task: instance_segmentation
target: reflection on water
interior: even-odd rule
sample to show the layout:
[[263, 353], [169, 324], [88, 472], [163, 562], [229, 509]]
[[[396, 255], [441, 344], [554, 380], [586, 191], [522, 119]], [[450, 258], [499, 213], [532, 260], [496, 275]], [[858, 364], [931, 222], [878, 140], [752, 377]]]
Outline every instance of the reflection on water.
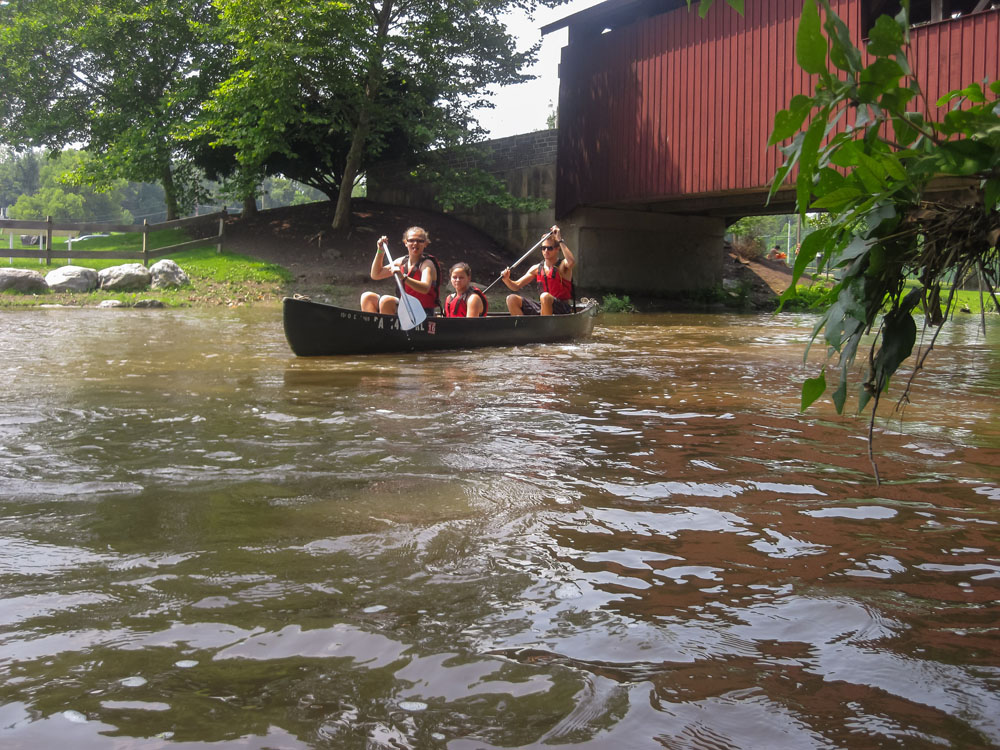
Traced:
[[58, 310], [0, 313], [0, 366], [7, 394], [0, 419], [0, 743], [3, 747], [480, 748], [536, 746], [605, 747], [988, 747], [1000, 744], [1000, 609], [998, 345], [964, 320], [942, 337], [929, 367], [954, 377], [919, 381], [906, 413], [881, 423], [876, 446], [883, 485], [874, 485], [864, 443], [865, 419], [839, 417], [826, 405], [798, 415], [801, 354], [813, 322], [803, 317], [680, 315], [600, 319], [594, 339], [573, 345], [357, 358], [294, 359], [285, 347], [277, 309], [222, 312]]

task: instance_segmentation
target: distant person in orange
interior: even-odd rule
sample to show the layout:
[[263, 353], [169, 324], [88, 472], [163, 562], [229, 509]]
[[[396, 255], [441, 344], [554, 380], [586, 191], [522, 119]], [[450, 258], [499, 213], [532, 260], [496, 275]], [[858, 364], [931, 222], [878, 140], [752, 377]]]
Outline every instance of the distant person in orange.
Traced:
[[775, 260], [784, 260], [787, 258], [787, 254], [781, 251], [780, 244], [776, 244], [773, 248], [769, 254], [768, 258]]
[[[525, 275], [515, 281], [511, 279], [511, 269], [506, 267], [500, 276], [506, 286], [513, 292], [517, 292], [534, 280], [538, 283], [540, 291], [539, 304], [518, 294], [509, 294], [506, 300], [509, 313], [514, 316], [523, 315], [537, 315], [568, 314], [572, 313], [571, 301], [573, 297], [572, 274], [576, 262], [573, 254], [561, 236], [560, 227], [553, 226], [549, 235], [542, 242], [543, 261], [531, 267]], [[558, 253], [561, 249], [563, 257], [560, 261]]]
[[471, 284], [471, 268], [467, 263], [461, 262], [455, 264], [450, 270], [450, 282], [455, 291], [446, 298], [444, 309], [446, 317], [479, 317], [486, 316], [488, 312], [488, 302], [482, 290]]
[[[418, 300], [429, 316], [435, 314], [435, 308], [440, 306], [438, 288], [439, 290], [438, 265], [437, 260], [425, 250], [430, 241], [428, 233], [423, 228], [415, 226], [407, 229], [403, 236], [403, 242], [407, 250], [406, 260], [396, 258], [391, 265], [384, 261], [383, 243], [388, 243], [388, 238], [384, 236], [377, 241], [376, 253], [372, 263], [370, 275], [373, 280], [381, 280], [390, 278], [397, 272], [402, 274], [405, 292]], [[392, 295], [380, 295], [375, 292], [367, 291], [362, 294], [360, 303], [362, 311], [375, 313], [395, 314], [400, 300]]]

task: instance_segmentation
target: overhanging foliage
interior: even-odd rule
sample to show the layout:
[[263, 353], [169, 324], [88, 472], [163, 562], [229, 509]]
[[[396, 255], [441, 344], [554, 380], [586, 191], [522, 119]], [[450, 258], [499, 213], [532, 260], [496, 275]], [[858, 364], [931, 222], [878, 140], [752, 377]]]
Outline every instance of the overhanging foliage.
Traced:
[[[798, 169], [795, 185], [798, 213], [825, 210], [832, 215], [829, 225], [807, 235], [796, 258], [792, 288], [810, 263], [835, 274], [836, 283], [826, 293], [828, 308], [812, 332], [827, 346], [827, 364], [802, 387], [803, 410], [827, 391], [826, 372], [835, 359], [840, 376], [831, 397], [839, 413], [845, 408], [851, 371], [864, 336], [875, 331], [858, 391], [858, 411], [872, 403], [869, 443], [880, 398], [918, 340], [914, 314], [921, 314], [925, 331], [937, 329], [919, 349], [899, 404], [906, 403], [912, 378], [921, 369], [942, 325], [955, 310], [948, 290], [971, 273], [977, 274], [995, 302], [1000, 266], [996, 247], [1000, 230], [1000, 82], [974, 82], [936, 102], [951, 109], [937, 122], [906, 58], [909, 41], [909, 2], [897, 17], [880, 16], [870, 32], [864, 53], [852, 43], [850, 31], [825, 0], [805, 0], [796, 41], [796, 60], [805, 71], [817, 77], [813, 95], [796, 95], [787, 107], [776, 114], [770, 143], [784, 145], [785, 160], [773, 180], [771, 195]], [[940, 193], [931, 190], [951, 177], [953, 191]]]

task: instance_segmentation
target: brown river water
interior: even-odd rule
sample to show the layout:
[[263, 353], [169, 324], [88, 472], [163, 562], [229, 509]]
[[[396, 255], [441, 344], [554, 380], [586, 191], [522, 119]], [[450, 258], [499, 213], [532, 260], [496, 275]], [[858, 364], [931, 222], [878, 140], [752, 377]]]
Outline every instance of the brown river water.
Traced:
[[31, 310], [0, 313], [0, 726], [1, 748], [622, 748], [986, 748], [1000, 745], [1000, 323], [983, 336], [972, 319], [947, 329], [904, 414], [878, 422], [875, 451], [883, 483], [874, 483], [866, 449], [867, 417], [837, 416], [828, 402], [798, 413], [803, 349], [814, 322], [807, 316], [688, 314], [600, 317], [592, 340], [570, 345], [301, 360], [287, 350], [276, 308], [220, 311]]

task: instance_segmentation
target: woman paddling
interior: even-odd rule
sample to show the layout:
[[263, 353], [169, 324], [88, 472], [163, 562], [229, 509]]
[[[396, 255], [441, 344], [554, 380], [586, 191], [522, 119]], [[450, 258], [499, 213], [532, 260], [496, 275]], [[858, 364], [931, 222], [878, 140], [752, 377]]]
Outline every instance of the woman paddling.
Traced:
[[[428, 315], [433, 315], [440, 303], [438, 293], [439, 283], [438, 264], [436, 258], [424, 251], [430, 240], [425, 229], [415, 226], [404, 231], [403, 242], [407, 249], [407, 259], [397, 260], [390, 264], [384, 262], [383, 244], [389, 240], [384, 236], [378, 240], [376, 253], [372, 263], [370, 275], [373, 280], [382, 280], [390, 278], [397, 272], [402, 274], [405, 292], [418, 300]], [[376, 292], [366, 291], [361, 295], [361, 310], [367, 312], [378, 312], [391, 315], [396, 313], [399, 302], [398, 298], [392, 295], [380, 295]]]

